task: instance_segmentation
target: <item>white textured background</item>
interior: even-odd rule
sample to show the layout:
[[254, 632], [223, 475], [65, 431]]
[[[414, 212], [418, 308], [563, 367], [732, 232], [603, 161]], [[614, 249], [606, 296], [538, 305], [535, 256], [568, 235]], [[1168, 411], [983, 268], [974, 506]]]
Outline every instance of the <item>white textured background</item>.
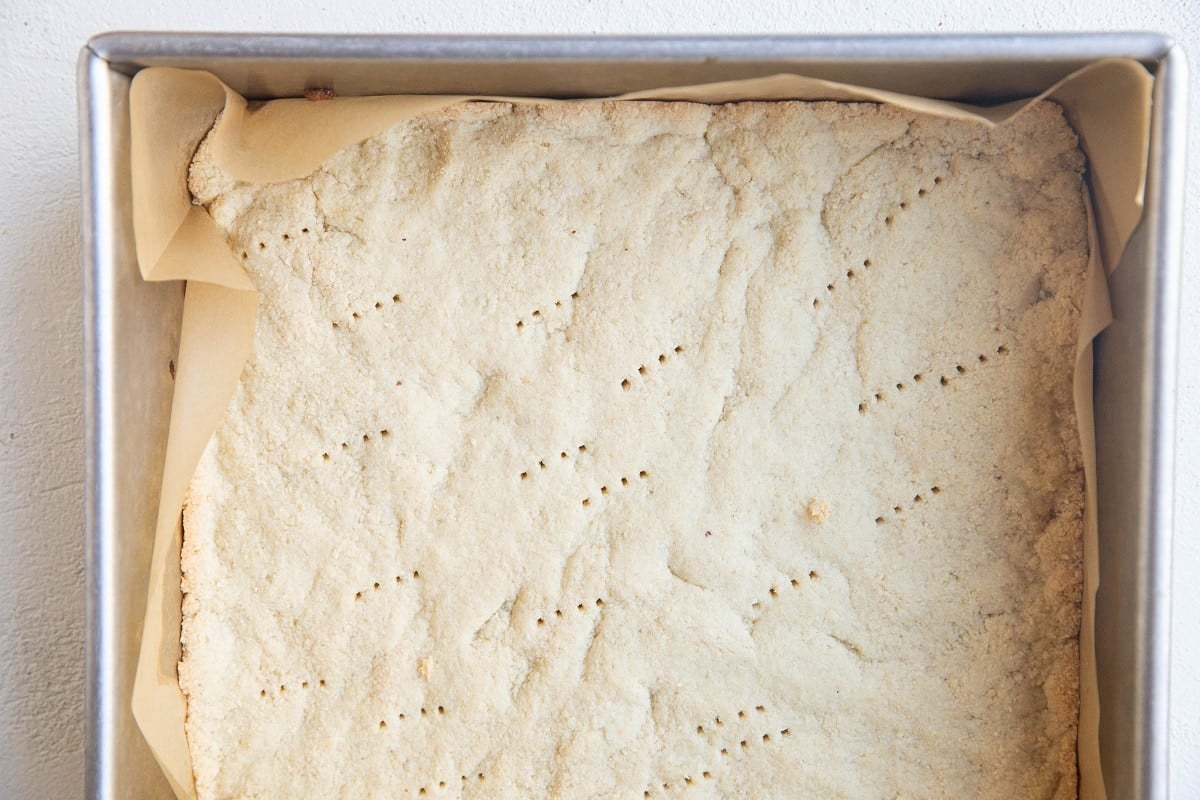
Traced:
[[[542, 33], [754, 33], [1150, 30], [1172, 34], [1200, 64], [1200, 4], [1192, 0], [1069, 0], [1053, 3], [853, 0], [750, 3], [733, 0], [670, 4], [639, 0], [547, 2], [436, 0], [259, 0], [154, 0], [0, 0], [0, 329], [0, 798], [79, 798], [83, 792], [84, 565], [83, 560], [82, 291], [78, 241], [79, 191], [74, 66], [79, 49], [92, 34], [115, 29], [341, 32]], [[1185, 241], [1172, 634], [1171, 786], [1174, 799], [1200, 798], [1200, 580], [1200, 492], [1200, 270], [1200, 226], [1191, 225]], [[1191, 124], [1187, 203], [1192, 219], [1200, 207], [1200, 124]], [[1200, 118], [1200, 80], [1193, 80], [1190, 93], [1193, 118]]]

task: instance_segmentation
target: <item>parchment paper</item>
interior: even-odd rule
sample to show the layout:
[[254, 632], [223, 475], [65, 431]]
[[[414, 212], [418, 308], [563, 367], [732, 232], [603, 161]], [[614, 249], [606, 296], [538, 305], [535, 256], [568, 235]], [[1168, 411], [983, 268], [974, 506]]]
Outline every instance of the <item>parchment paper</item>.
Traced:
[[[213, 139], [215, 163], [235, 179], [271, 183], [305, 176], [343, 147], [372, 136], [405, 119], [467, 99], [519, 102], [591, 102], [455, 96], [405, 96], [276, 100], [254, 107], [210, 73], [153, 67], [137, 73], [131, 87], [131, 146], [135, 239], [140, 269], [145, 280], [187, 280], [172, 413], [151, 567], [146, 616], [132, 699], [134, 717], [179, 799], [196, 797], [185, 730], [186, 702], [178, 683], [181, 613], [180, 564], [181, 510], [187, 487], [203, 449], [224, 412], [252, 346], [258, 294], [216, 225], [202, 207], [192, 205], [187, 186], [188, 166], [199, 143], [220, 117]], [[1034, 99], [1050, 98], [1062, 105], [1087, 154], [1091, 255], [1078, 340], [1074, 393], [1085, 471], [1084, 591], [1081, 635], [1081, 703], [1078, 754], [1081, 799], [1105, 798], [1099, 759], [1099, 716], [1094, 653], [1094, 601], [1098, 578], [1091, 339], [1111, 321], [1106, 275], [1112, 272], [1142, 212], [1148, 143], [1152, 77], [1138, 62], [1106, 59], [1079, 70]], [[998, 124], [1019, 113], [1030, 101], [978, 108], [790, 75], [637, 92], [616, 99], [687, 100], [714, 103], [748, 100], [833, 100], [888, 102], [925, 113]]]

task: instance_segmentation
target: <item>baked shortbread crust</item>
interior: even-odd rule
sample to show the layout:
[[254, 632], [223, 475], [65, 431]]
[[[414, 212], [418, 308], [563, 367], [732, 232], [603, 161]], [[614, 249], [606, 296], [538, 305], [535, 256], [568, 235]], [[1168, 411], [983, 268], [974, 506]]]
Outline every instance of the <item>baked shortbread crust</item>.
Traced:
[[1078, 144], [1056, 105], [1041, 103], [996, 129], [872, 104], [626, 102], [540, 105], [468, 103], [409, 121], [338, 154], [308, 178], [277, 185], [242, 185], [222, 174], [202, 146], [192, 167], [191, 190], [226, 233], [261, 292], [254, 353], [193, 480], [185, 513], [182, 687], [197, 788], [201, 798], [1074, 797], [1082, 504], [1080, 449], [1071, 389], [1087, 244]]

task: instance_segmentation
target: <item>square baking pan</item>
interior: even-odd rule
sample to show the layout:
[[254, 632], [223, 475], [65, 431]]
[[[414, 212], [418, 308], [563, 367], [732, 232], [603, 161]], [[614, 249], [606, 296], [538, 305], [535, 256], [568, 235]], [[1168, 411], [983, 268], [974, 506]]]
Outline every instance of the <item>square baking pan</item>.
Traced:
[[1171, 39], [1153, 34], [639, 38], [456, 37], [113, 33], [95, 37], [82, 50], [78, 71], [83, 189], [82, 230], [85, 297], [87, 500], [87, 796], [93, 799], [173, 796], [134, 721], [129, 705], [142, 623], [183, 296], [179, 283], [144, 283], [138, 274], [132, 238], [129, 162], [129, 88], [132, 75], [148, 66], [208, 69], [251, 100], [300, 95], [309, 87], [334, 87], [339, 94], [430, 93], [571, 97], [604, 96], [656, 86], [691, 84], [791, 72], [907, 93], [986, 104], [1034, 95], [1071, 72], [1103, 57], [1139, 60], [1155, 77], [1144, 217], [1109, 283], [1115, 320], [1094, 345], [1100, 579], [1096, 615], [1101, 757], [1108, 794], [1115, 799], [1167, 797], [1167, 687], [1176, 346], [1184, 168], [1186, 65]]

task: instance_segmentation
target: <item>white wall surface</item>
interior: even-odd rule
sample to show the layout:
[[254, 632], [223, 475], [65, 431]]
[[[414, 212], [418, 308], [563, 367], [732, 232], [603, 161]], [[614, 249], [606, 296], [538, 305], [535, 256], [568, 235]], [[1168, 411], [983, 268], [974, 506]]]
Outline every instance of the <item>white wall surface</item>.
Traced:
[[[0, 0], [0, 475], [0, 798], [79, 798], [83, 792], [84, 563], [83, 556], [82, 290], [78, 238], [79, 192], [74, 66], [79, 48], [92, 34], [117, 29], [344, 32], [579, 33], [754, 33], [1150, 30], [1171, 34], [1200, 63], [1200, 4], [1190, 0], [1066, 0], [1054, 3], [849, 0], [751, 3], [733, 0], [673, 4], [640, 0], [548, 2], [437, 0], [259, 0], [194, 0], [185, 4], [158, 0]], [[1200, 376], [1200, 226], [1191, 225], [1185, 243], [1172, 634], [1171, 783], [1174, 798], [1200, 798], [1200, 579]], [[1193, 219], [1200, 204], [1200, 125], [1190, 125], [1187, 202]], [[1194, 116], [1200, 118], [1200, 79], [1189, 89]]]

